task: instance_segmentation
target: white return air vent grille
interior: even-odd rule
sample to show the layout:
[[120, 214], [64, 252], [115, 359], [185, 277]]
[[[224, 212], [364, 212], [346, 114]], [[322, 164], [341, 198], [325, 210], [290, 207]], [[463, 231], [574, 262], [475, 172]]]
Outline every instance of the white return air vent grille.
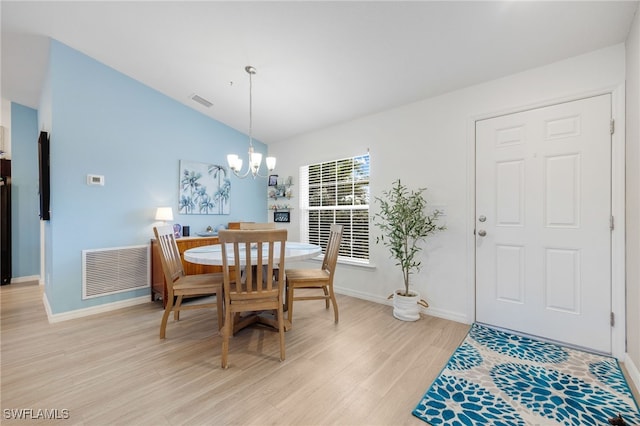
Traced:
[[82, 298], [86, 299], [150, 287], [150, 251], [148, 245], [124, 247], [87, 250], [82, 250], [83, 276], [83, 293]]

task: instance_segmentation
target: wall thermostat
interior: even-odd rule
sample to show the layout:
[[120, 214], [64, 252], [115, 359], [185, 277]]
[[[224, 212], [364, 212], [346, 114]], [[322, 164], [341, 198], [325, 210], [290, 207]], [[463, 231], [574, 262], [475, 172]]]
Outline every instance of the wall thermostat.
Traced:
[[87, 176], [87, 184], [90, 185], [97, 185], [104, 186], [104, 176], [98, 175], [94, 175], [90, 174], [88, 175]]

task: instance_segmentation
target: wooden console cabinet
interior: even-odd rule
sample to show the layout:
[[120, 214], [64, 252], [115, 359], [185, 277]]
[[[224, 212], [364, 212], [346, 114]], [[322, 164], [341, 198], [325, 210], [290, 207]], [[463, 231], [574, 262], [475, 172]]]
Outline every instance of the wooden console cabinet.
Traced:
[[[190, 275], [217, 272], [222, 272], [221, 266], [201, 265], [185, 261], [183, 257], [184, 251], [191, 248], [202, 246], [218, 244], [218, 237], [184, 237], [176, 239], [176, 241], [182, 262], [185, 274]], [[152, 286], [151, 301], [162, 300], [163, 308], [166, 306], [167, 293], [167, 289], [161, 262], [158, 244], [156, 240], [151, 239], [152, 259], [151, 288]]]

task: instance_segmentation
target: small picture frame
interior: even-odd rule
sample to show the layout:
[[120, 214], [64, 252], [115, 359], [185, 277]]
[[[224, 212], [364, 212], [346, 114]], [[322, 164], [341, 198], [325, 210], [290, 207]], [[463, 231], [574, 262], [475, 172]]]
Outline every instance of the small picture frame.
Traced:
[[275, 211], [274, 214], [274, 222], [279, 223], [289, 223], [290, 221], [290, 212], [288, 211]]
[[269, 175], [268, 184], [268, 186], [277, 186], [278, 176], [279, 175]]
[[176, 223], [176, 224], [173, 225], [174, 235], [175, 238], [181, 238], [182, 236], [182, 227], [181, 225]]

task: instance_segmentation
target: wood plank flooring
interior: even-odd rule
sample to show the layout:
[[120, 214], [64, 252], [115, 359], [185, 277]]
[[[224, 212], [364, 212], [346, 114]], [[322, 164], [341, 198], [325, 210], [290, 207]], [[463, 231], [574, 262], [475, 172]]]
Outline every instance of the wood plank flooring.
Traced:
[[230, 368], [224, 371], [220, 366], [221, 343], [214, 310], [184, 311], [179, 322], [168, 321], [166, 341], [159, 340], [158, 334], [162, 310], [159, 303], [151, 303], [49, 325], [43, 306], [41, 288], [35, 283], [21, 283], [1, 287], [1, 349], [0, 393], [2, 424], [25, 424], [24, 420], [7, 420], [6, 409], [68, 410], [69, 419], [53, 422], [68, 425], [273, 425], [425, 425], [410, 413], [468, 331], [467, 325], [427, 316], [413, 324], [393, 319], [390, 307], [339, 295], [340, 323], [334, 324], [332, 310], [324, 310], [324, 302], [297, 302], [292, 330], [286, 333], [286, 360], [280, 363], [277, 332], [251, 327], [241, 331], [231, 340], [229, 358]]
[[68, 413], [69, 419], [43, 422], [70, 425], [426, 425], [410, 413], [468, 331], [468, 325], [427, 316], [413, 324], [392, 319], [391, 307], [339, 295], [340, 323], [334, 324], [332, 310], [325, 310], [321, 301], [297, 303], [292, 330], [286, 333], [286, 361], [279, 362], [278, 334], [265, 329], [249, 328], [241, 331], [231, 340], [228, 371], [220, 368], [221, 338], [218, 333], [215, 310], [184, 311], [179, 322], [168, 321], [166, 341], [159, 340], [158, 335], [162, 309], [158, 302], [49, 325], [43, 306], [41, 288], [35, 283], [21, 283], [1, 287], [0, 364], [0, 424], [27, 424], [24, 420], [7, 420], [7, 409], [58, 410], [60, 414]]

